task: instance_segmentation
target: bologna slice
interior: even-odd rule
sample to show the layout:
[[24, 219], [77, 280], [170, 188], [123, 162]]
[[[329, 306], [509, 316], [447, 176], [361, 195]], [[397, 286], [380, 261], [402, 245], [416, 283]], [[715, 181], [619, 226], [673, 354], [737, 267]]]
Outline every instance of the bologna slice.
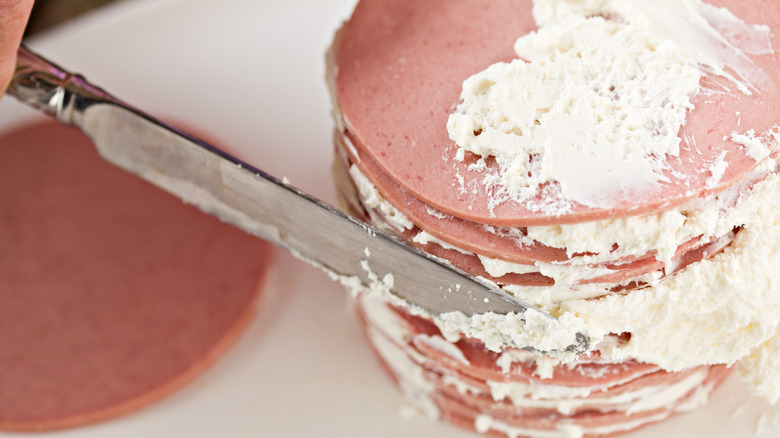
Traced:
[[[729, 140], [733, 132], [743, 132], [747, 126], [760, 135], [774, 128], [776, 114], [780, 113], [780, 88], [771, 86], [749, 96], [736, 91], [725, 93], [700, 93], [693, 101], [695, 106], [679, 135], [683, 140], [679, 157], [665, 157], [667, 182], [662, 182], [655, 190], [627, 194], [610, 209], [596, 208], [575, 204], [569, 212], [554, 217], [534, 210], [525, 202], [506, 201], [493, 208], [483, 189], [477, 193], [458, 191], [453, 187], [482, 188], [483, 174], [454, 159], [457, 147], [449, 138], [446, 127], [448, 117], [459, 100], [461, 83], [467, 78], [494, 63], [514, 59], [512, 49], [515, 39], [537, 29], [530, 14], [531, 0], [520, 0], [485, 3], [479, 0], [440, 0], [421, 3], [413, 0], [371, 0], [360, 2], [342, 31], [335, 52], [335, 91], [346, 127], [360, 149], [402, 188], [426, 204], [458, 218], [497, 226], [525, 226], [552, 223], [566, 223], [640, 214], [679, 205], [687, 200], [724, 190], [753, 172], [757, 165], [742, 146]], [[772, 2], [754, 0], [730, 3], [728, 8], [745, 22], [777, 28], [780, 24], [780, 13], [766, 13], [778, 8]], [[780, 77], [780, 68], [773, 54], [746, 55], [776, 83]], [[721, 157], [728, 165], [718, 185], [708, 185], [709, 166]], [[545, 201], [567, 202], [551, 191]], [[780, 47], [780, 32], [771, 36], [773, 47]], [[718, 78], [706, 76], [703, 80], [729, 86]], [[719, 7], [727, 2], [720, 0], [708, 2]]]
[[253, 315], [270, 259], [269, 245], [196, 210], [164, 192], [100, 160], [89, 140], [76, 131], [47, 121], [14, 131], [0, 138], [0, 350], [0, 429], [29, 431], [65, 428], [100, 421], [147, 405], [184, 385], [214, 362], [236, 339]]

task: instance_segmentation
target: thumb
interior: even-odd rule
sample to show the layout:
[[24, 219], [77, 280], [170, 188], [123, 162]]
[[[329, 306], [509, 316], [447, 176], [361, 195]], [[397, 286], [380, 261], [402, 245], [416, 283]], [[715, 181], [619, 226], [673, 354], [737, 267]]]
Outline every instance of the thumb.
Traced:
[[16, 54], [22, 38], [33, 4], [33, 0], [0, 0], [0, 91], [4, 92], [10, 81], [14, 72], [16, 64]]

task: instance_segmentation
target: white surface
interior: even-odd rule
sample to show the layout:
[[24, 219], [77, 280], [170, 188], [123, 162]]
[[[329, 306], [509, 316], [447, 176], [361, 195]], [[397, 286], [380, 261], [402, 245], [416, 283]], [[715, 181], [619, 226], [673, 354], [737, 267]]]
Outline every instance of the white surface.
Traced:
[[[85, 74], [90, 80], [132, 104], [164, 118], [169, 117], [196, 128], [227, 147], [238, 150], [254, 164], [327, 201], [332, 201], [329, 171], [331, 152], [329, 106], [324, 80], [324, 54], [333, 32], [348, 15], [355, 0], [301, 0], [278, 2], [250, 0], [135, 0], [117, 4], [28, 42], [30, 46], [66, 68]], [[345, 293], [324, 275], [279, 251], [275, 270], [257, 316], [237, 345], [216, 365], [184, 389], [140, 411], [98, 425], [48, 434], [53, 437], [306, 437], [477, 437], [451, 426], [422, 419], [405, 419], [398, 415], [401, 398], [375, 363], [345, 302]], [[780, 411], [749, 395], [739, 381], [733, 378], [716, 394], [707, 409], [680, 416], [626, 437], [717, 438], [780, 436]], [[0, 131], [37, 116], [8, 97], [0, 101]]]

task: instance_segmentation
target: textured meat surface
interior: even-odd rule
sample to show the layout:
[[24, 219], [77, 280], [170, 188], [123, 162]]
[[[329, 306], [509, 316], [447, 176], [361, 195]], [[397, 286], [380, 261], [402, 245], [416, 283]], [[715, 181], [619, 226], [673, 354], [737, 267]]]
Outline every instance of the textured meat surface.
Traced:
[[[531, 209], [524, 203], [506, 201], [492, 209], [482, 181], [484, 173], [468, 169], [468, 163], [454, 160], [457, 147], [449, 138], [446, 127], [447, 118], [457, 104], [462, 81], [493, 63], [513, 59], [512, 47], [517, 38], [536, 29], [532, 18], [530, 0], [485, 3], [471, 0], [418, 2], [410, 0], [373, 0], [361, 2], [345, 27], [337, 55], [336, 92], [348, 129], [369, 155], [396, 183], [425, 203], [460, 218], [496, 225], [522, 226], [554, 222], [561, 223], [637, 214], [678, 205], [688, 199], [724, 189], [742, 179], [757, 163], [747, 156], [743, 147], [727, 139], [732, 133], [753, 129], [757, 133], [767, 132], [773, 127], [780, 109], [780, 88], [771, 87], [749, 96], [736, 91], [721, 93], [701, 93], [693, 102], [695, 106], [679, 135], [684, 139], [679, 157], [666, 157], [668, 182], [661, 183], [657, 190], [626, 196], [613, 209], [605, 210], [576, 205], [569, 213], [552, 217]], [[754, 0], [729, 4], [729, 9], [747, 23], [769, 25], [773, 28], [780, 26], [780, 5], [774, 2]], [[749, 56], [775, 83], [780, 76], [780, 69], [772, 54]], [[728, 166], [718, 186], [707, 187], [708, 169], [722, 155]], [[729, 89], [731, 85], [723, 79], [705, 77]], [[780, 47], [780, 33], [772, 35], [774, 47]], [[725, 1], [709, 2], [719, 7]]]
[[173, 391], [196, 376], [225, 351], [251, 317], [269, 261], [269, 245], [200, 212], [169, 195], [99, 159], [90, 141], [74, 130], [49, 121], [12, 132], [0, 139], [0, 378], [0, 429], [39, 430], [67, 427], [97, 421], [141, 407]]

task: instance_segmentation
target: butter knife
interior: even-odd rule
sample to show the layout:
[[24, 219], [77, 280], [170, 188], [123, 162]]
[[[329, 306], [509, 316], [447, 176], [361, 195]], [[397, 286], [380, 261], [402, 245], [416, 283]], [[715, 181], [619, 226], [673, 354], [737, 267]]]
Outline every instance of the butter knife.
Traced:
[[[205, 142], [126, 104], [90, 83], [82, 76], [70, 73], [24, 47], [18, 51], [17, 70], [7, 92], [24, 103], [55, 117], [64, 125], [77, 127], [89, 137], [105, 160], [165, 190], [208, 213], [247, 232], [284, 248], [303, 260], [341, 278], [357, 279], [366, 287], [384, 288], [404, 301], [420, 307], [434, 315], [456, 311], [471, 315], [489, 312], [524, 314], [537, 311], [549, 318], [553, 317], [539, 309], [522, 302], [493, 285], [451, 267], [400, 240], [356, 219]], [[578, 333], [577, 342], [564, 350], [578, 353], [588, 350], [588, 337]]]

